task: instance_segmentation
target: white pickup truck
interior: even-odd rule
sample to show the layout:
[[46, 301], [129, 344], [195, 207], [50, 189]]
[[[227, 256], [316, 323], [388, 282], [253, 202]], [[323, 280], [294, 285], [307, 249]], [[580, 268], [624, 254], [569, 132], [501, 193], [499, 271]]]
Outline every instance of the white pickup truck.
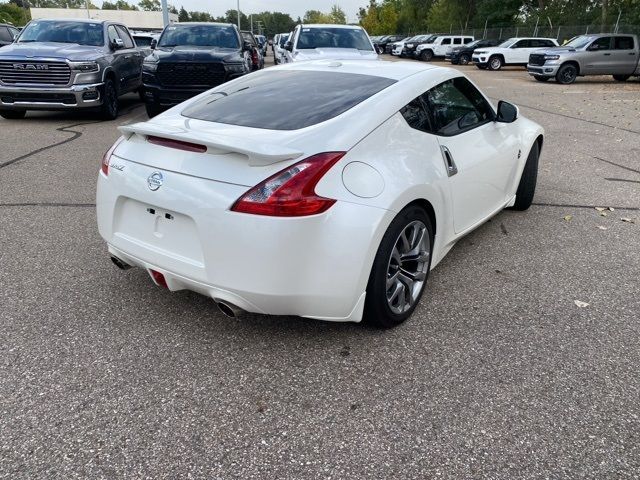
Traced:
[[496, 47], [478, 49], [473, 52], [472, 60], [479, 69], [499, 70], [506, 65], [515, 65], [526, 66], [529, 60], [529, 55], [536, 50], [558, 46], [558, 42], [554, 39], [548, 38], [521, 37], [517, 38], [511, 38]]
[[423, 61], [430, 61], [435, 57], [445, 57], [448, 52], [453, 48], [468, 44], [475, 40], [473, 36], [447, 35], [441, 35], [443, 36], [438, 36], [429, 43], [421, 44], [417, 46], [415, 56]]

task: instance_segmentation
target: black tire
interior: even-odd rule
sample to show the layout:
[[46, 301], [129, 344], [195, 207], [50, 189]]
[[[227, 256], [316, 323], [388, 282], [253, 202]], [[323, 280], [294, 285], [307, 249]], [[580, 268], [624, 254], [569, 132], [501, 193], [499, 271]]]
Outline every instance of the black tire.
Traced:
[[476, 67], [479, 69], [484, 70], [488, 67], [484, 64], [476, 64]]
[[429, 62], [430, 61], [433, 59], [433, 51], [429, 50], [423, 50], [420, 54], [420, 60]]
[[[363, 321], [367, 324], [382, 328], [391, 328], [399, 325], [409, 318], [419, 302], [427, 283], [433, 248], [434, 231], [429, 217], [423, 208], [415, 205], [410, 205], [404, 209], [394, 218], [382, 239], [374, 260], [367, 287]], [[399, 282], [403, 284], [402, 293], [392, 296], [392, 300], [388, 300], [389, 290], [387, 286], [389, 272], [394, 268], [392, 254], [396, 246], [400, 241], [401, 234], [414, 223], [425, 226], [425, 235], [429, 242], [428, 256], [414, 262], [422, 277], [422, 284], [415, 287], [421, 289], [412, 295], [413, 299], [408, 307], [403, 301], [403, 306], [408, 308], [400, 313], [394, 312], [390, 304], [394, 297], [405, 298], [407, 288], [405, 282]], [[401, 284], [396, 283], [390, 288], [400, 291], [394, 286]], [[394, 270], [399, 273], [399, 267]]]
[[471, 60], [470, 56], [467, 54], [464, 54], [460, 55], [458, 62], [461, 65], [468, 65]]
[[105, 120], [114, 120], [118, 117], [119, 109], [119, 104], [117, 92], [113, 80], [107, 77], [103, 89], [103, 103], [101, 107], [101, 117]]
[[578, 75], [578, 68], [574, 65], [569, 63], [569, 64], [562, 65], [556, 74], [556, 81], [561, 84], [566, 85], [574, 83]]
[[0, 116], [6, 119], [22, 119], [24, 118], [26, 114], [26, 110], [0, 110]]
[[540, 76], [538, 75], [534, 75], [535, 80], [539, 82], [547, 82], [551, 77]]
[[620, 82], [626, 82], [630, 77], [630, 75], [613, 75], [614, 80]]
[[137, 92], [139, 97], [140, 101], [144, 102], [145, 101], [144, 88], [142, 87], [140, 87]]
[[490, 56], [488, 63], [487, 62], [488, 68], [488, 69], [493, 71], [497, 71], [501, 69], [503, 65], [503, 61], [501, 57], [496, 55], [495, 55], [491, 57]]
[[152, 103], [145, 103], [145, 109], [147, 114], [149, 118], [152, 118], [161, 113], [162, 113], [163, 109]]
[[539, 145], [536, 140], [530, 151], [517, 189], [515, 202], [511, 209], [519, 211], [527, 210], [531, 205], [534, 197], [537, 180], [539, 156]]

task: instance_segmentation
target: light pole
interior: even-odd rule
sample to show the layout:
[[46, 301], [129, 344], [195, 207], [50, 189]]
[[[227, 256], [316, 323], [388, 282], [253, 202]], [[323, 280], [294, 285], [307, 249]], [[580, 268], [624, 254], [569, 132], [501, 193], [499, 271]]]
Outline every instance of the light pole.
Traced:
[[240, 10], [240, 0], [237, 0], [237, 20], [238, 28], [240, 31], [241, 27]]
[[166, 27], [169, 23], [169, 15], [167, 3], [167, 0], [161, 0], [161, 4], [163, 21], [163, 26]]

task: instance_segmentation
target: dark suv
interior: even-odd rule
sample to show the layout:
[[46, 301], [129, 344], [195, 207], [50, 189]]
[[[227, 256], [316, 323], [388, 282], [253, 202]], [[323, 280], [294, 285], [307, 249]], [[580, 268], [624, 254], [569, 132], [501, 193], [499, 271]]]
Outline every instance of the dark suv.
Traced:
[[140, 89], [143, 56], [137, 48], [127, 28], [121, 24], [109, 21], [75, 20], [33, 20], [23, 29], [15, 43], [0, 49], [0, 117], [17, 119], [24, 117], [27, 110], [63, 110], [83, 108], [99, 108], [104, 119], [116, 119], [119, 109], [118, 97], [123, 94]]
[[2, 47], [11, 44], [18, 35], [20, 30], [10, 25], [0, 23], [0, 47]]
[[445, 56], [445, 60], [449, 60], [453, 64], [467, 65], [471, 62], [473, 51], [478, 48], [487, 48], [496, 46], [503, 42], [503, 40], [495, 39], [482, 39], [480, 40], [476, 40], [463, 46], [452, 48]]
[[157, 43], [152, 44], [154, 52], [144, 60], [143, 70], [144, 95], [148, 116], [152, 117], [181, 102], [234, 78], [247, 74], [253, 70], [253, 61], [252, 54], [254, 47], [245, 41], [235, 25], [216, 23], [175, 23], [166, 27]]

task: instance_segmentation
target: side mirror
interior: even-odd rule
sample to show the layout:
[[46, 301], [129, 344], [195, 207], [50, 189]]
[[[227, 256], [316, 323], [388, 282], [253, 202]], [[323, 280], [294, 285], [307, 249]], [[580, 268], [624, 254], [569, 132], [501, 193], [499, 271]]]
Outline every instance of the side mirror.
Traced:
[[151, 40], [150, 48], [153, 50], [155, 50], [157, 46], [158, 42], [155, 38]]
[[515, 121], [518, 117], [519, 112], [518, 107], [508, 102], [504, 101], [499, 101], [498, 106], [498, 110], [496, 120], [497, 122], [506, 123], [511, 123]]
[[377, 54], [382, 54], [384, 53], [382, 49], [379, 45], [375, 44], [375, 49]]
[[253, 49], [252, 44], [246, 41], [244, 42], [243, 43], [243, 50], [246, 51], [252, 51]]
[[293, 44], [289, 41], [288, 40], [285, 44], [284, 49], [290, 52], [294, 51], [293, 50]]
[[118, 50], [124, 48], [124, 43], [122, 39], [118, 38], [113, 40], [112, 45], [113, 50]]

